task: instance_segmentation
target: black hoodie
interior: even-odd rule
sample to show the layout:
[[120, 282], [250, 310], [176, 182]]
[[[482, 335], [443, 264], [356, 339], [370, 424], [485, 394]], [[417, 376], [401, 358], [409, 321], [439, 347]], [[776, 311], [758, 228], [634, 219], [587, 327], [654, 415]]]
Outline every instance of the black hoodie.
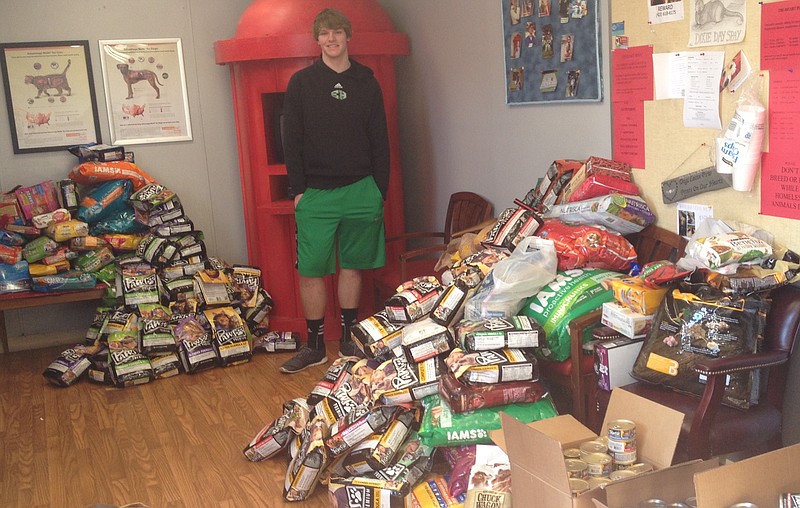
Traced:
[[289, 81], [284, 102], [283, 145], [291, 196], [303, 193], [307, 187], [330, 189], [351, 184], [367, 176], [373, 176], [385, 200], [389, 181], [389, 146], [385, 112], [381, 89], [371, 69], [351, 59], [351, 66], [342, 73], [335, 72], [321, 60], [295, 73]]

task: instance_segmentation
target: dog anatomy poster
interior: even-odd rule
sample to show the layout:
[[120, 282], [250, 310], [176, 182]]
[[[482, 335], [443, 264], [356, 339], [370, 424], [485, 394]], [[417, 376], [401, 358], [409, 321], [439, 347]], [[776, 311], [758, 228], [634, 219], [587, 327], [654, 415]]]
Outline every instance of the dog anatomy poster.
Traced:
[[112, 144], [133, 144], [192, 140], [181, 41], [176, 39], [134, 40], [99, 40], [102, 69]]

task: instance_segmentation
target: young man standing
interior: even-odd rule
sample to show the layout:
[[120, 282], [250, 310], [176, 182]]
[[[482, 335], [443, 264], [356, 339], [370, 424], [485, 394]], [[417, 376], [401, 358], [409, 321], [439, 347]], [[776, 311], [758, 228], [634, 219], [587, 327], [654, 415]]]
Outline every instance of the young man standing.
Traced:
[[307, 324], [308, 343], [279, 369], [285, 373], [294, 373], [327, 362], [324, 340], [324, 317], [326, 306], [326, 289], [323, 277], [335, 273], [338, 259], [339, 272], [337, 294], [341, 309], [342, 329], [339, 355], [351, 355], [358, 352], [350, 338], [350, 328], [357, 320], [361, 289], [361, 270], [382, 267], [385, 262], [383, 207], [389, 181], [389, 142], [382, 94], [379, 84], [370, 69], [349, 58], [348, 45], [352, 35], [352, 24], [342, 12], [327, 8], [316, 16], [313, 25], [313, 36], [321, 48], [321, 59], [294, 74], [290, 80], [285, 96], [283, 129], [285, 161], [295, 208], [300, 295]]

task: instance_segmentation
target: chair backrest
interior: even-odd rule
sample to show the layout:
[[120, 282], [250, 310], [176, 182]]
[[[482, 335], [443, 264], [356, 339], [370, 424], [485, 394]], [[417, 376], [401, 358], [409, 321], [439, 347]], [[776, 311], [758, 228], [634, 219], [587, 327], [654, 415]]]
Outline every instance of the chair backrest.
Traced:
[[466, 191], [452, 193], [449, 201], [444, 229], [444, 243], [446, 244], [450, 242], [452, 234], [469, 228], [477, 225], [491, 218], [493, 211], [493, 207], [491, 203], [481, 196], [475, 193]]
[[[776, 351], [788, 353], [790, 359], [795, 347], [797, 338], [800, 333], [800, 289], [794, 286], [789, 285], [776, 289], [771, 293], [772, 303], [768, 314], [764, 336], [763, 351]], [[786, 379], [789, 367], [789, 362], [779, 367], [771, 369], [768, 380], [767, 391], [767, 397], [775, 407], [782, 408], [786, 385]]]
[[677, 234], [654, 225], [650, 225], [638, 233], [633, 234], [626, 237], [634, 247], [636, 251], [638, 260], [641, 265], [654, 261], [667, 260], [675, 262], [683, 256], [688, 240]]

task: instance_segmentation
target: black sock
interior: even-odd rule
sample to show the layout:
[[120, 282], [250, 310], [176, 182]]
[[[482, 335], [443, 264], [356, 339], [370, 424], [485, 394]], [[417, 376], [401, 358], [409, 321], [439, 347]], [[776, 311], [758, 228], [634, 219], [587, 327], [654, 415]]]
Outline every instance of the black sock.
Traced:
[[341, 313], [342, 335], [339, 342], [351, 341], [351, 329], [354, 324], [356, 324], [358, 317], [358, 308], [346, 309], [342, 308]]
[[307, 343], [309, 348], [319, 350], [325, 349], [324, 340], [324, 317], [323, 319], [311, 320], [306, 319], [307, 325], [308, 340]]

